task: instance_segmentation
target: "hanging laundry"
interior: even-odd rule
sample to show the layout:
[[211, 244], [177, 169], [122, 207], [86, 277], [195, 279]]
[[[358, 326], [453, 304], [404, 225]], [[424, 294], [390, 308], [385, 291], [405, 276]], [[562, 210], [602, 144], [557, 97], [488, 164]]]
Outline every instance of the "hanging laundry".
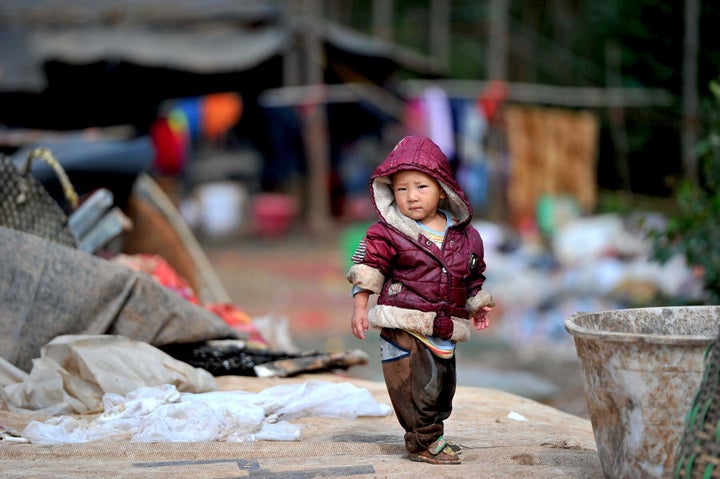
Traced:
[[455, 143], [454, 138], [452, 113], [448, 98], [444, 90], [440, 87], [433, 86], [426, 89], [423, 94], [428, 128], [428, 135], [440, 148], [447, 157], [452, 160], [455, 156]]
[[489, 188], [489, 174], [490, 166], [487, 161], [486, 148], [486, 138], [488, 131], [488, 123], [483, 110], [476, 101], [466, 101], [459, 107], [458, 124], [459, 135], [458, 144], [458, 153], [461, 160], [457, 174], [458, 180], [474, 208], [485, 206], [488, 200]]
[[406, 127], [408, 135], [416, 135], [429, 136], [429, 132], [427, 122], [427, 114], [425, 104], [422, 98], [409, 98], [405, 104], [404, 111], [404, 123]]
[[175, 107], [181, 111], [185, 117], [187, 125], [187, 131], [191, 141], [199, 139], [201, 128], [201, 97], [191, 97], [177, 100]]
[[202, 98], [201, 105], [202, 132], [209, 140], [218, 140], [228, 132], [241, 118], [243, 111], [243, 106], [242, 99], [239, 94], [231, 92], [208, 95]]
[[499, 81], [491, 81], [486, 87], [481, 94], [478, 102], [489, 122], [493, 121], [498, 113], [501, 106], [507, 98], [509, 91], [509, 87], [505, 82]]
[[167, 118], [157, 117], [151, 127], [150, 134], [155, 150], [155, 166], [159, 173], [172, 176], [177, 175], [182, 169], [185, 163], [186, 156], [182, 139], [171, 127]]

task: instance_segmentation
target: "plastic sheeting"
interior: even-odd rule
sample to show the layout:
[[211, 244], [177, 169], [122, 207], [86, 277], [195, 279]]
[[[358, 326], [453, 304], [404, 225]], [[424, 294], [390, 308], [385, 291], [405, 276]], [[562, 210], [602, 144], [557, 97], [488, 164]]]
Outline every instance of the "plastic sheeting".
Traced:
[[301, 426], [292, 425], [286, 420], [312, 416], [321, 416], [350, 419], [360, 416], [385, 416], [391, 413], [391, 406], [376, 402], [368, 390], [349, 383], [333, 383], [321, 381], [311, 381], [300, 384], [274, 386], [256, 394], [239, 391], [218, 391], [200, 394], [179, 393], [174, 386], [166, 385], [150, 388], [141, 388], [126, 395], [106, 394], [103, 399], [105, 411], [93, 420], [60, 415], [45, 422], [31, 421], [23, 432], [23, 437], [36, 444], [80, 443], [93, 441], [178, 442], [196, 442], [219, 441], [237, 442], [261, 440], [296, 441], [302, 439]]
[[33, 360], [33, 367], [30, 374], [20, 373], [0, 360], [0, 371], [11, 372], [0, 376], [7, 377], [14, 375], [16, 379], [5, 383], [0, 391], [0, 402], [13, 409], [40, 411], [48, 414], [95, 413], [103, 410], [102, 396], [106, 394], [125, 394], [138, 388], [169, 384], [181, 391], [197, 393], [217, 390], [215, 379], [208, 371], [190, 366], [145, 343], [118, 336], [104, 335], [67, 335], [58, 337], [42, 348], [41, 357]]

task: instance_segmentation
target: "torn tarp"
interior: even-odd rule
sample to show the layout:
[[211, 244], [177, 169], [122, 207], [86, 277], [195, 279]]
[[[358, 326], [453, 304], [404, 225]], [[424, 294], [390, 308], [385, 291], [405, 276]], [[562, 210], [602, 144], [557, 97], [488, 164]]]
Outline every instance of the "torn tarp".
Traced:
[[24, 371], [30, 371], [31, 360], [40, 356], [41, 348], [57, 336], [68, 334], [105, 334], [120, 335], [158, 346], [169, 344], [199, 342], [211, 339], [237, 338], [239, 334], [212, 312], [188, 302], [178, 294], [163, 287], [148, 275], [91, 255], [53, 243], [36, 236], [0, 227], [0, 356]]

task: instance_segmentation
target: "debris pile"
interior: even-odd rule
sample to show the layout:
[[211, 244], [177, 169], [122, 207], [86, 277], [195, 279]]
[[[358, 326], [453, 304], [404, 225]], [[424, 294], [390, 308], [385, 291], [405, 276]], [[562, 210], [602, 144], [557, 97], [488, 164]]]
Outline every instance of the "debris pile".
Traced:
[[574, 313], [584, 311], [590, 312], [649, 306], [659, 298], [679, 303], [702, 300], [702, 283], [681, 256], [663, 265], [651, 260], [652, 250], [647, 235], [649, 228], [661, 228], [663, 219], [656, 215], [638, 215], [630, 217], [610, 213], [601, 215], [569, 218], [557, 224], [545, 235], [526, 238], [489, 222], [475, 223], [484, 239], [488, 266], [485, 288], [493, 294], [498, 305], [494, 316], [499, 328], [494, 329], [500, 337], [516, 345], [519, 354], [555, 354], [574, 359], [575, 353], [572, 338], [564, 329], [564, 319]]

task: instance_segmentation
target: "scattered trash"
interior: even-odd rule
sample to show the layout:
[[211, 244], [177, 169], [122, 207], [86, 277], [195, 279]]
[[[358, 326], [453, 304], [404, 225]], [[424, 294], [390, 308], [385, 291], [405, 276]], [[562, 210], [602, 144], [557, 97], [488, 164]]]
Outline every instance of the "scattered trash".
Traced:
[[236, 375], [241, 376], [274, 377], [291, 377], [302, 373], [321, 372], [335, 369], [346, 370], [352, 366], [368, 364], [370, 358], [366, 352], [357, 349], [345, 352], [304, 351], [295, 353], [255, 346], [250, 341], [236, 340], [213, 340], [197, 344], [176, 344], [159, 347], [165, 352], [189, 365], [208, 371], [214, 376]]
[[30, 441], [25, 438], [18, 432], [14, 429], [0, 424], [0, 442], [15, 443], [27, 443]]
[[518, 413], [512, 411], [508, 413], [508, 419], [519, 421], [527, 421], [529, 420], [522, 415]]
[[[512, 231], [504, 231], [491, 223], [478, 222], [478, 229], [485, 240], [486, 260], [488, 264], [486, 288], [492, 291], [497, 304], [489, 332], [495, 332], [501, 339], [517, 346], [519, 354], [530, 357], [538, 354], [555, 356], [561, 359], [576, 360], [573, 341], [564, 328], [564, 319], [578, 311], [595, 312], [646, 306], [658, 296], [681, 302], [701, 300], [702, 284], [680, 255], [662, 265], [651, 260], [650, 240], [641, 225], [645, 224], [645, 217], [638, 213], [635, 218], [626, 218], [618, 214], [566, 218], [543, 240], [518, 239]], [[658, 219], [647, 213], [648, 221], [657, 223]]]

